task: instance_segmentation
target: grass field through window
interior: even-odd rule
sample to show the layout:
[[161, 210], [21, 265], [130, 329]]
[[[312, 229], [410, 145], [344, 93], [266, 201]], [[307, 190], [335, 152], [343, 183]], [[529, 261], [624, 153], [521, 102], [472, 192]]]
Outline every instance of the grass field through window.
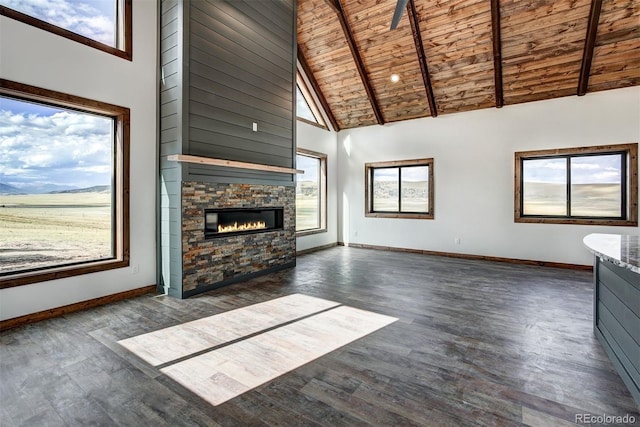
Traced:
[[[573, 184], [571, 188], [571, 215], [589, 217], [620, 217], [621, 195], [621, 184]], [[547, 183], [529, 183], [524, 183], [524, 197], [523, 214], [528, 215], [567, 215], [566, 203], [567, 197], [565, 184]]]
[[402, 188], [401, 206], [399, 209], [398, 183], [391, 181], [374, 181], [373, 186], [373, 205], [374, 211], [385, 212], [402, 212], [428, 212], [429, 207], [428, 192], [428, 181], [403, 181]]
[[113, 258], [112, 239], [112, 227], [111, 194], [109, 190], [100, 192], [12, 195], [0, 195], [0, 274], [101, 259]]
[[323, 215], [321, 203], [323, 198], [322, 177], [323, 160], [320, 154], [316, 153], [316, 155], [298, 153], [296, 159], [296, 166], [305, 172], [297, 177], [296, 188], [296, 231], [308, 231], [321, 229], [323, 221], [320, 215]]
[[305, 230], [316, 229], [320, 227], [320, 219], [319, 190], [317, 182], [309, 181], [302, 181], [298, 183], [296, 195], [296, 230], [301, 231]]

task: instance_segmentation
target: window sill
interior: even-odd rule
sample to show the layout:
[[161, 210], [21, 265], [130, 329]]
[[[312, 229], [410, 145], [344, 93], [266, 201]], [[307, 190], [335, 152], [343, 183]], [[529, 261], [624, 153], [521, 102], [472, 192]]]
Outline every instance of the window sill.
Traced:
[[557, 218], [535, 217], [517, 217], [513, 219], [515, 223], [528, 223], [551, 224], [563, 224], [586, 225], [613, 226], [633, 227], [638, 226], [637, 220], [617, 220], [613, 219], [611, 220], [601, 219], [571, 218]]
[[50, 268], [24, 273], [18, 273], [0, 277], [0, 289], [2, 289], [36, 283], [54, 280], [108, 270], [127, 267], [129, 266], [129, 260], [128, 259], [112, 259], [100, 261], [89, 262], [77, 265], [73, 265], [64, 267]]
[[322, 228], [318, 229], [315, 229], [307, 230], [296, 232], [296, 237], [302, 237], [317, 234], [324, 233], [328, 232], [326, 228]]
[[329, 130], [327, 126], [323, 125], [301, 117], [297, 117], [298, 122], [299, 121], [321, 129], [327, 130], [328, 131]]
[[433, 214], [401, 213], [393, 213], [371, 212], [366, 212], [365, 215], [366, 217], [379, 218], [388, 218], [411, 219], [435, 219]]

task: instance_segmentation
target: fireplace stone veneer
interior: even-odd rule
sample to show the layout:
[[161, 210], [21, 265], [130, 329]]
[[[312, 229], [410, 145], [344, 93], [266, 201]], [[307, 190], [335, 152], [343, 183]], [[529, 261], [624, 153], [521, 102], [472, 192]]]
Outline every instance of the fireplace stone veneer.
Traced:
[[[182, 190], [182, 296], [186, 297], [252, 277], [281, 269], [295, 266], [295, 187], [257, 184], [230, 184], [195, 182], [182, 182]], [[211, 239], [205, 237], [205, 217], [204, 213], [206, 209], [248, 209], [283, 208], [283, 228], [256, 233], [233, 235]]]

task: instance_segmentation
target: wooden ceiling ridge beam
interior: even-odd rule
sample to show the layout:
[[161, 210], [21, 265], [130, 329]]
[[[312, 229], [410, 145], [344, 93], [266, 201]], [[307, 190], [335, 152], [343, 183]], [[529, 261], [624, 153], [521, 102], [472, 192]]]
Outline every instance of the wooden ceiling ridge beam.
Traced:
[[335, 117], [332, 112], [330, 107], [320, 88], [320, 87], [315, 78], [313, 73], [306, 60], [302, 51], [298, 45], [297, 52], [297, 58], [302, 68], [302, 69], [318, 99], [332, 126], [337, 133], [340, 129], [340, 128]]
[[438, 113], [434, 95], [425, 52], [416, 11], [414, 0], [409, 0], [407, 7], [407, 12], [413, 34], [414, 42], [419, 61], [428, 102], [432, 118], [433, 117], [437, 117]]
[[493, 50], [495, 99], [496, 108], [500, 108], [504, 105], [503, 86], [502, 57], [500, 18], [500, 7], [499, 0], [491, 0], [491, 18]]
[[339, 0], [325, 0], [331, 8], [335, 11], [342, 28], [361, 79], [370, 102], [378, 124], [383, 125], [385, 122], [378, 102], [376, 98], [370, 81], [367, 75], [363, 60], [359, 52], [354, 38], [347, 21], [343, 10]]
[[586, 94], [588, 89], [588, 85], [595, 46], [596, 42], [599, 20], [602, 7], [602, 0], [592, 0], [589, 15], [585, 42], [582, 59], [577, 92], [578, 97]]

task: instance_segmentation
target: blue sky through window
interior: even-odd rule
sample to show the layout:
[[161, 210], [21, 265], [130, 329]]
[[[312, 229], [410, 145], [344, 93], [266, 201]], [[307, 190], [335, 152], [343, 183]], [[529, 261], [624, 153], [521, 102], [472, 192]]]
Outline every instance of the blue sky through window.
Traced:
[[304, 170], [304, 174], [300, 174], [296, 177], [298, 181], [311, 181], [315, 182], [318, 181], [319, 173], [318, 167], [320, 163], [317, 158], [301, 155], [297, 155], [297, 160], [296, 168], [299, 169]]
[[46, 22], [106, 44], [115, 47], [116, 42], [115, 38], [116, 30], [115, 20], [116, 0], [0, 0], [0, 4]]
[[[419, 182], [428, 180], [428, 166], [402, 166], [402, 177], [403, 181]], [[374, 172], [376, 180], [383, 181], [398, 181], [398, 168], [375, 168]]]
[[[571, 179], [573, 184], [617, 183], [621, 183], [621, 165], [622, 157], [619, 155], [597, 155], [593, 156], [573, 157], [571, 160]], [[566, 158], [551, 158], [546, 159], [525, 160], [523, 174], [525, 182], [554, 183], [566, 183]]]
[[113, 169], [113, 132], [114, 120], [106, 117], [33, 103], [4, 97], [0, 97], [0, 183], [12, 187], [17, 191], [25, 193], [38, 193], [111, 184]]
[[296, 97], [297, 105], [297, 116], [310, 121], [317, 123], [317, 119], [311, 110], [306, 100], [299, 87], [297, 87]]
[[621, 183], [621, 169], [622, 155], [601, 155], [599, 156], [591, 156], [575, 158], [571, 159], [572, 179], [572, 183], [575, 184], [614, 183]]

